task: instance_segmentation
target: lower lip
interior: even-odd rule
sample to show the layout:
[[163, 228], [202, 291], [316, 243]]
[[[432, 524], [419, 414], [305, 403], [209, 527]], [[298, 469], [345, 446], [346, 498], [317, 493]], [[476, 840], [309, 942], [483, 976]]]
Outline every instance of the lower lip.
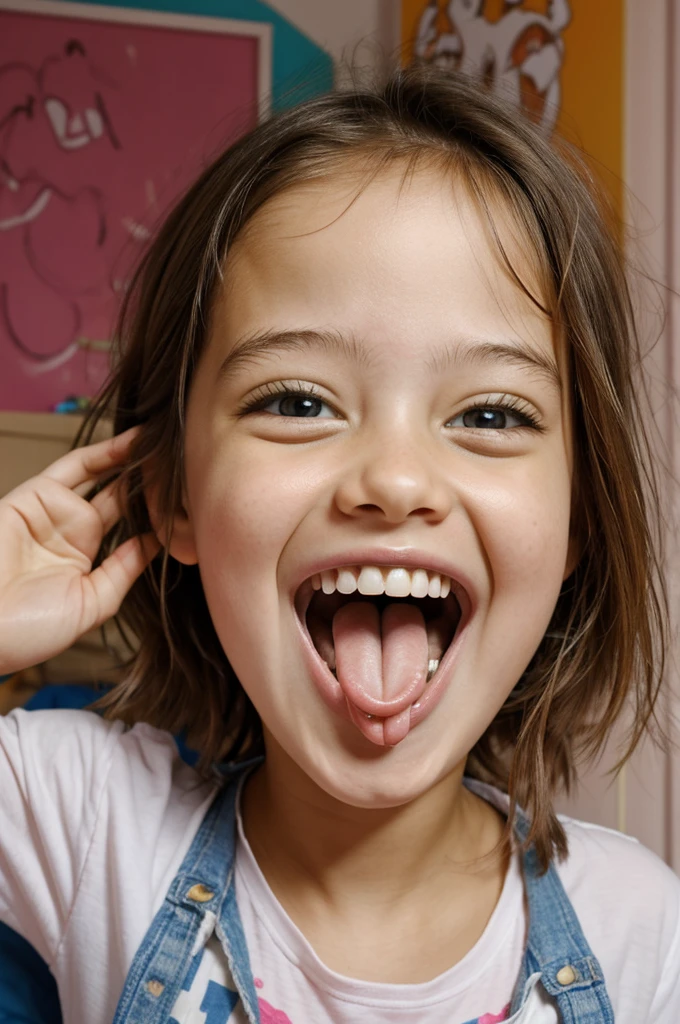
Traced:
[[[436, 707], [445, 693], [452, 678], [455, 665], [465, 641], [472, 616], [468, 615], [467, 619], [462, 627], [458, 627], [453, 641], [449, 646], [433, 677], [427, 684], [421, 697], [411, 708], [409, 732], [429, 715]], [[348, 709], [347, 700], [339, 683], [317, 651], [305, 624], [296, 612], [295, 617], [300, 633], [308, 669], [317, 690], [328, 707], [346, 721], [354, 725]]]

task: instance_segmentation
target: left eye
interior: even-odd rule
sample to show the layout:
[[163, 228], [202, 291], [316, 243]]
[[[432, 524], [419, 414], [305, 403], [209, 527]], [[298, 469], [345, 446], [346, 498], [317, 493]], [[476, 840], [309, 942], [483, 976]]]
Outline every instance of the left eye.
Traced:
[[519, 412], [501, 407], [477, 407], [461, 413], [449, 422], [450, 427], [461, 426], [476, 429], [507, 429], [528, 424], [528, 418]]
[[[313, 395], [302, 393], [289, 393], [272, 399], [269, 403], [261, 407], [263, 411], [277, 414], [283, 417], [304, 418], [319, 418], [334, 417], [333, 413], [329, 406], [319, 398]], [[326, 414], [322, 415], [325, 408]]]

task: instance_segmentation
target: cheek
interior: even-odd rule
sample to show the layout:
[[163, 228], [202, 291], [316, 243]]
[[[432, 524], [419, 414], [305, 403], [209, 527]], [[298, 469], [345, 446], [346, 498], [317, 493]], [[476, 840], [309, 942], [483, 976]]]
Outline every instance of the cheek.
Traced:
[[549, 618], [564, 578], [569, 546], [571, 481], [567, 462], [558, 469], [554, 464], [551, 472], [539, 471], [545, 467], [528, 466], [524, 473], [515, 473], [502, 486], [478, 497], [475, 525], [485, 554], [494, 596], [516, 602], [515, 613], [518, 617], [530, 610], [542, 619]]
[[462, 682], [462, 692], [451, 691], [453, 704], [468, 690], [478, 698], [481, 686], [491, 710], [499, 708], [530, 662], [549, 624], [562, 586], [569, 542], [569, 473], [553, 477], [550, 486], [545, 475], [532, 471], [521, 474], [513, 473], [511, 479], [477, 491], [474, 518], [474, 530], [485, 563], [488, 583], [477, 621], [477, 642], [470, 647], [469, 670]]
[[274, 628], [271, 602], [276, 570], [276, 549], [280, 546], [279, 531], [282, 525], [274, 512], [276, 504], [263, 499], [245, 467], [226, 459], [221, 459], [195, 475], [196, 486], [189, 488], [199, 569], [204, 592], [212, 621], [224, 651], [239, 679], [248, 678], [253, 651], [264, 653], [259, 636], [264, 621]]
[[237, 446], [226, 443], [212, 445], [217, 455], [194, 463], [187, 471], [187, 483], [200, 572], [211, 613], [220, 634], [253, 629], [253, 622], [276, 618], [279, 586], [278, 572], [281, 558], [300, 525], [318, 501], [319, 475], [303, 465], [300, 455], [277, 446], [241, 444]]
[[277, 514], [281, 507], [276, 464], [270, 464], [266, 471], [245, 453], [240, 455], [228, 446], [214, 445], [218, 455], [194, 465], [187, 475], [191, 512], [200, 560], [207, 564], [217, 551], [223, 556], [227, 553], [238, 562], [246, 558], [256, 558], [274, 542], [281, 527], [281, 516]]
[[280, 550], [313, 509], [318, 507], [332, 482], [334, 467], [327, 457], [311, 455], [306, 445], [283, 445], [263, 442], [257, 439], [242, 439], [232, 443], [228, 440], [212, 443], [211, 448], [218, 454], [196, 462], [190, 474], [187, 470], [192, 516], [200, 543], [205, 540], [204, 555], [210, 556], [209, 542], [223, 548], [225, 543], [237, 549], [236, 554], [269, 557], [272, 551]]

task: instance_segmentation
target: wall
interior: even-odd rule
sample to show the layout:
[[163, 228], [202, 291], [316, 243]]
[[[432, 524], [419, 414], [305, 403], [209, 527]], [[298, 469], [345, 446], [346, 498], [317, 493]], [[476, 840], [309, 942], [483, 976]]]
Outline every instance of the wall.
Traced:
[[349, 63], [355, 60], [362, 64], [371, 64], [380, 66], [385, 58], [396, 51], [400, 42], [400, 5], [398, 0], [345, 0], [341, 3], [328, 0], [268, 0], [270, 6], [295, 24], [298, 28], [329, 53], [337, 63]]
[[[434, 7], [438, 11], [433, 27], [441, 42], [452, 35], [462, 43], [462, 54], [452, 60], [455, 65], [468, 59], [483, 64], [502, 94], [516, 88], [509, 69], [527, 62], [520, 91], [526, 91], [522, 102], [533, 104], [536, 115], [558, 110], [557, 131], [586, 152], [594, 170], [609, 190], [617, 209], [621, 210], [623, 166], [624, 0], [550, 0], [523, 0], [512, 7], [503, 0], [483, 0], [475, 17], [465, 15], [463, 0], [401, 0], [404, 53], [409, 60], [423, 15], [428, 23]], [[551, 39], [559, 39], [560, 67], [553, 86], [539, 85], [551, 66]], [[465, 53], [466, 40], [474, 57]], [[449, 42], [449, 60], [454, 52]], [[481, 43], [486, 37], [488, 49]]]
[[[668, 526], [666, 568], [674, 634], [667, 664], [668, 688], [659, 715], [675, 743], [667, 753], [652, 752], [643, 790], [634, 787], [627, 796], [636, 827], [656, 831], [663, 843], [663, 855], [680, 874], [680, 751], [677, 727], [680, 717], [680, 618], [680, 539], [677, 528], [680, 515], [680, 421], [678, 415], [678, 393], [680, 385], [680, 14], [676, 0], [648, 0], [643, 9], [637, 0], [627, 0], [628, 39], [626, 183], [630, 189], [628, 218], [634, 229], [629, 254], [657, 283], [656, 310], [649, 301], [640, 304], [642, 337], [650, 351], [647, 362], [654, 379], [655, 410], [659, 449], [669, 473], [661, 469]], [[666, 318], [661, 322], [658, 309], [661, 300]]]

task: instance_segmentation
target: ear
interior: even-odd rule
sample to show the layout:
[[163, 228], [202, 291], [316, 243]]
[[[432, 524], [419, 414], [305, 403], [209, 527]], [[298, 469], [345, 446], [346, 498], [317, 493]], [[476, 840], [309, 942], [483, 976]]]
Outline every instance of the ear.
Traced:
[[190, 515], [183, 504], [178, 508], [170, 520], [163, 516], [160, 511], [157, 488], [152, 485], [145, 488], [145, 497], [151, 523], [153, 530], [163, 547], [167, 549], [170, 555], [178, 561], [187, 565], [197, 564], [198, 558], [195, 544], [193, 526]]

